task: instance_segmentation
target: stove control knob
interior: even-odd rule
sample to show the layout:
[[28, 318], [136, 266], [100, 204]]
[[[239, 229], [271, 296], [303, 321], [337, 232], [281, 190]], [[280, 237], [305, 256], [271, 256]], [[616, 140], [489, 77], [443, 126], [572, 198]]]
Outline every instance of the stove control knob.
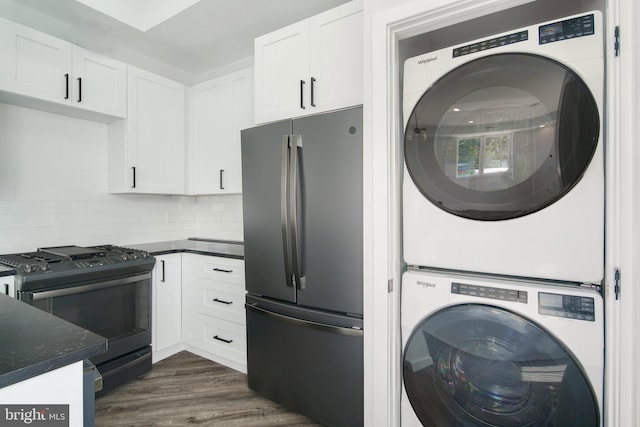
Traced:
[[39, 270], [44, 271], [48, 270], [50, 268], [49, 264], [43, 263], [45, 264], [41, 264], [37, 267], [39, 267]]
[[32, 270], [32, 265], [30, 264], [25, 264], [23, 267], [24, 272], [26, 273], [30, 273]]
[[120, 258], [125, 261], [129, 259], [128, 258], [127, 254], [124, 254], [124, 253], [120, 255]]

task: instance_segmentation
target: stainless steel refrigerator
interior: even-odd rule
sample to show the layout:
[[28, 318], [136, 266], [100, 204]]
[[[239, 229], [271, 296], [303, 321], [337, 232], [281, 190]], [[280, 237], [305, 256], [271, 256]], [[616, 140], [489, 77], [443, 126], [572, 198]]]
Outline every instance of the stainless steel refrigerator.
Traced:
[[242, 131], [242, 162], [246, 296], [248, 382], [251, 388], [289, 409], [331, 426], [359, 426], [363, 424], [362, 213], [362, 108], [358, 107], [309, 117], [272, 123]]

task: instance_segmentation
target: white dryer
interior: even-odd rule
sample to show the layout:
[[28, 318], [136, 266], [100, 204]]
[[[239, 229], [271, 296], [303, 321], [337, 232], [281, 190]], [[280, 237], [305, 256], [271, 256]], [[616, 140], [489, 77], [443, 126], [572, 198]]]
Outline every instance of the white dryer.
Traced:
[[403, 199], [404, 259], [410, 265], [598, 284], [603, 278], [604, 248], [604, 175], [602, 138], [604, 66], [603, 25], [601, 12], [594, 11], [516, 30], [410, 58], [405, 62], [403, 85], [405, 127]]
[[567, 426], [602, 427], [604, 356], [603, 302], [598, 290], [576, 286], [554, 286], [547, 283], [449, 274], [433, 271], [408, 271], [403, 275], [401, 323], [403, 350], [403, 384], [401, 400], [401, 426], [466, 427], [474, 426], [497, 427], [563, 427]]

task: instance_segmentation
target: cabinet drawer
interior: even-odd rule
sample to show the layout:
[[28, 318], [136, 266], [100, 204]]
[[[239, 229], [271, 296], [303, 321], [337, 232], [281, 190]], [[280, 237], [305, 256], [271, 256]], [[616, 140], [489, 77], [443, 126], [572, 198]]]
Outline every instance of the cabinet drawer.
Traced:
[[230, 258], [208, 257], [202, 257], [206, 259], [199, 260], [195, 263], [200, 268], [196, 276], [197, 277], [209, 280], [214, 280], [219, 282], [223, 282], [240, 284], [244, 288], [244, 261]]
[[200, 314], [198, 317], [198, 325], [200, 328], [200, 336], [198, 340], [197, 346], [204, 350], [241, 363], [246, 365], [246, 331], [244, 325], [240, 325], [230, 322]]
[[245, 294], [244, 289], [239, 289], [235, 284], [217, 283], [204, 283], [197, 287], [197, 291], [200, 299], [197, 304], [199, 313], [210, 315], [243, 325], [246, 323], [244, 306]]

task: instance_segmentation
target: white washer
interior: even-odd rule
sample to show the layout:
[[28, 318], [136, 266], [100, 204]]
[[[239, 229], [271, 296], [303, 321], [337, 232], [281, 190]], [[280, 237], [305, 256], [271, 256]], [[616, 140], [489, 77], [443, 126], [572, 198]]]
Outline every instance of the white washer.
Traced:
[[498, 278], [448, 274], [435, 271], [408, 271], [403, 275], [401, 320], [403, 351], [403, 384], [401, 402], [401, 426], [453, 427], [482, 426], [488, 427], [545, 426], [567, 426], [602, 427], [604, 356], [603, 302], [598, 290], [577, 286], [561, 286], [531, 281], [505, 280]]
[[604, 65], [603, 26], [601, 12], [594, 11], [504, 33], [408, 59], [404, 65], [405, 169], [403, 187], [404, 258], [408, 265], [598, 284], [603, 278], [604, 246], [604, 174], [602, 141]]

